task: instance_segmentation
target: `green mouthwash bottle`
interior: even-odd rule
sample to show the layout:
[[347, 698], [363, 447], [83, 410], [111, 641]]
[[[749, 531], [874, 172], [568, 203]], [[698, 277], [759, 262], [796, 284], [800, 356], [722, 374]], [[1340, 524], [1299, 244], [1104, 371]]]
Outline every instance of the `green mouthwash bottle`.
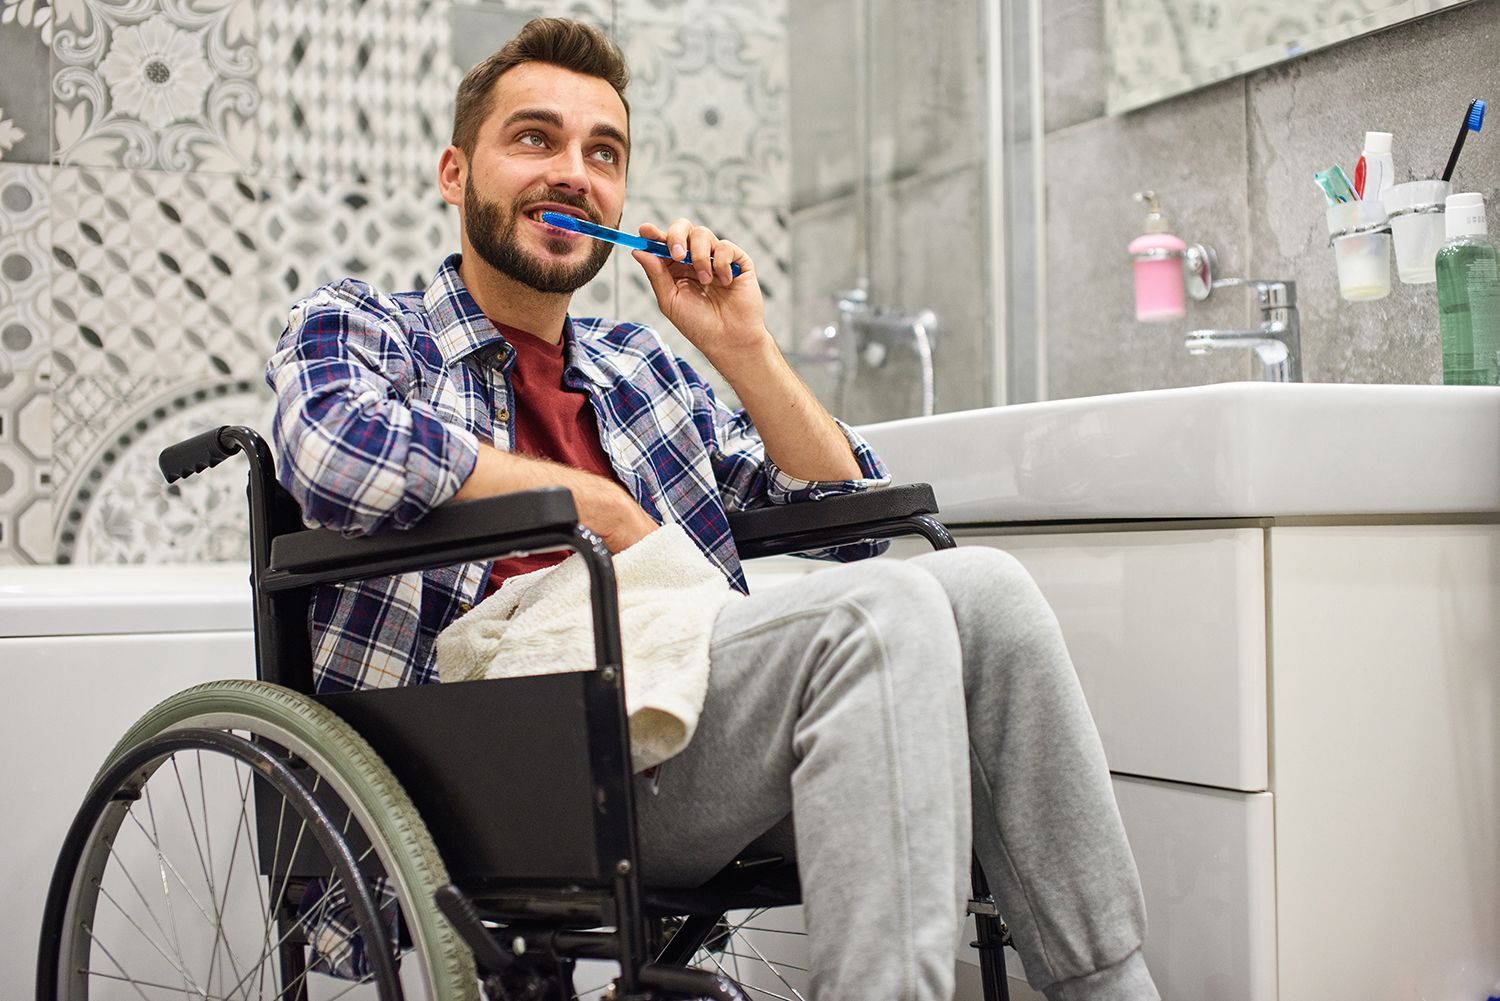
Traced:
[[1437, 252], [1436, 267], [1444, 385], [1500, 385], [1500, 256], [1488, 239], [1483, 196], [1477, 192], [1448, 195], [1445, 206], [1447, 243]]

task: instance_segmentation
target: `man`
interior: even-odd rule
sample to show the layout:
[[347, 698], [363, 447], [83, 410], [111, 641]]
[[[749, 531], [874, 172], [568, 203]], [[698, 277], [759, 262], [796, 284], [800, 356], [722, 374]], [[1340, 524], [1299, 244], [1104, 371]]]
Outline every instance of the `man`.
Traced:
[[[409, 526], [438, 505], [547, 485], [571, 489], [582, 521], [619, 553], [669, 519], [679, 524], [738, 589], [745, 584], [727, 527], [725, 509], [808, 500], [885, 485], [885, 470], [858, 436], [828, 415], [790, 369], [766, 328], [754, 263], [742, 249], [685, 219], [640, 231], [669, 245], [672, 262], [636, 252], [664, 314], [736, 390], [744, 411], [728, 414], [698, 375], [641, 325], [568, 317], [569, 296], [602, 268], [610, 246], [541, 223], [547, 209], [618, 225], [630, 152], [625, 66], [616, 48], [591, 27], [540, 19], [466, 77], [458, 93], [453, 141], [439, 159], [438, 186], [462, 218], [461, 254], [448, 258], [426, 292], [387, 296], [353, 280], [326, 287], [296, 306], [268, 373], [278, 398], [276, 437], [283, 480], [311, 523], [355, 534]], [[1033, 983], [1053, 999], [1157, 998], [1142, 958], [1143, 904], [1097, 737], [1051, 612], [1018, 564], [998, 552], [976, 548], [834, 568], [728, 605], [712, 624], [710, 687], [694, 740], [638, 798], [643, 876], [689, 886], [710, 876], [761, 835], [793, 829], [810, 933], [815, 996], [823, 1001], [948, 999], [972, 836]], [[314, 600], [311, 627], [321, 690], [434, 681], [434, 636], [505, 577], [546, 564], [532, 557], [323, 589]], [[845, 560], [871, 554], [863, 544], [836, 551]]]

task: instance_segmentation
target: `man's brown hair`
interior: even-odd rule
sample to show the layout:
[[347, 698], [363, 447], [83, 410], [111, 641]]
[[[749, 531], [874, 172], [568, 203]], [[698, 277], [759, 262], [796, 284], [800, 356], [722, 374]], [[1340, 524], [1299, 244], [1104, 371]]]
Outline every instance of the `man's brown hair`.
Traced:
[[537, 18], [527, 23], [516, 37], [470, 70], [459, 86], [456, 97], [452, 144], [472, 156], [480, 127], [491, 111], [493, 87], [501, 74], [525, 62], [541, 62], [605, 80], [615, 89], [625, 104], [628, 121], [629, 107], [624, 95], [629, 76], [623, 55], [617, 46], [595, 27], [574, 20], [558, 18]]

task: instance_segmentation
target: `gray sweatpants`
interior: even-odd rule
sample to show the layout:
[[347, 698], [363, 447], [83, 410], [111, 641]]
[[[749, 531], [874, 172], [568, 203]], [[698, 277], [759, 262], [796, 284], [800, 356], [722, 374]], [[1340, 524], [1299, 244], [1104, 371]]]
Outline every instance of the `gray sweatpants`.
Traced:
[[1024, 569], [1002, 551], [972, 547], [927, 554], [908, 561], [878, 560], [831, 568], [728, 605], [714, 623], [709, 690], [697, 732], [686, 750], [663, 767], [656, 792], [640, 779], [638, 799], [643, 871], [648, 880], [691, 886], [708, 878], [759, 837], [791, 820], [803, 891], [816, 1001], [947, 1001], [952, 996], [954, 949], [967, 892], [971, 838], [1032, 984], [1054, 1001], [1158, 998], [1140, 952], [1146, 922], [1138, 877], [1115, 804], [1103, 752], [1053, 614]]

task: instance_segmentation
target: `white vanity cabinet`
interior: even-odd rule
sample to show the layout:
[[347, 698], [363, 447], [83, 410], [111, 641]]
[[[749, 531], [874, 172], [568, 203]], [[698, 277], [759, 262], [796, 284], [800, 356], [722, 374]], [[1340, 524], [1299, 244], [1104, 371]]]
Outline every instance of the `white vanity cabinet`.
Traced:
[[160, 567], [14, 567], [0, 569], [0, 669], [8, 708], [0, 751], [8, 765], [0, 775], [0, 891], [7, 903], [0, 917], [0, 997], [23, 998], [33, 996], [39, 927], [46, 893], [62, 840], [100, 764], [129, 726], [161, 699], [196, 683], [228, 677], [255, 676], [248, 566]]
[[[1145, 889], [1150, 927], [1146, 956], [1166, 1001], [1326, 1001], [1331, 998], [1431, 1001], [1482, 1001], [1500, 977], [1500, 526], [1492, 523], [1355, 523], [1282, 518], [998, 530], [959, 527], [959, 544], [1002, 547], [1024, 563], [1056, 611], [1100, 731]], [[924, 549], [903, 541], [896, 556]]]

